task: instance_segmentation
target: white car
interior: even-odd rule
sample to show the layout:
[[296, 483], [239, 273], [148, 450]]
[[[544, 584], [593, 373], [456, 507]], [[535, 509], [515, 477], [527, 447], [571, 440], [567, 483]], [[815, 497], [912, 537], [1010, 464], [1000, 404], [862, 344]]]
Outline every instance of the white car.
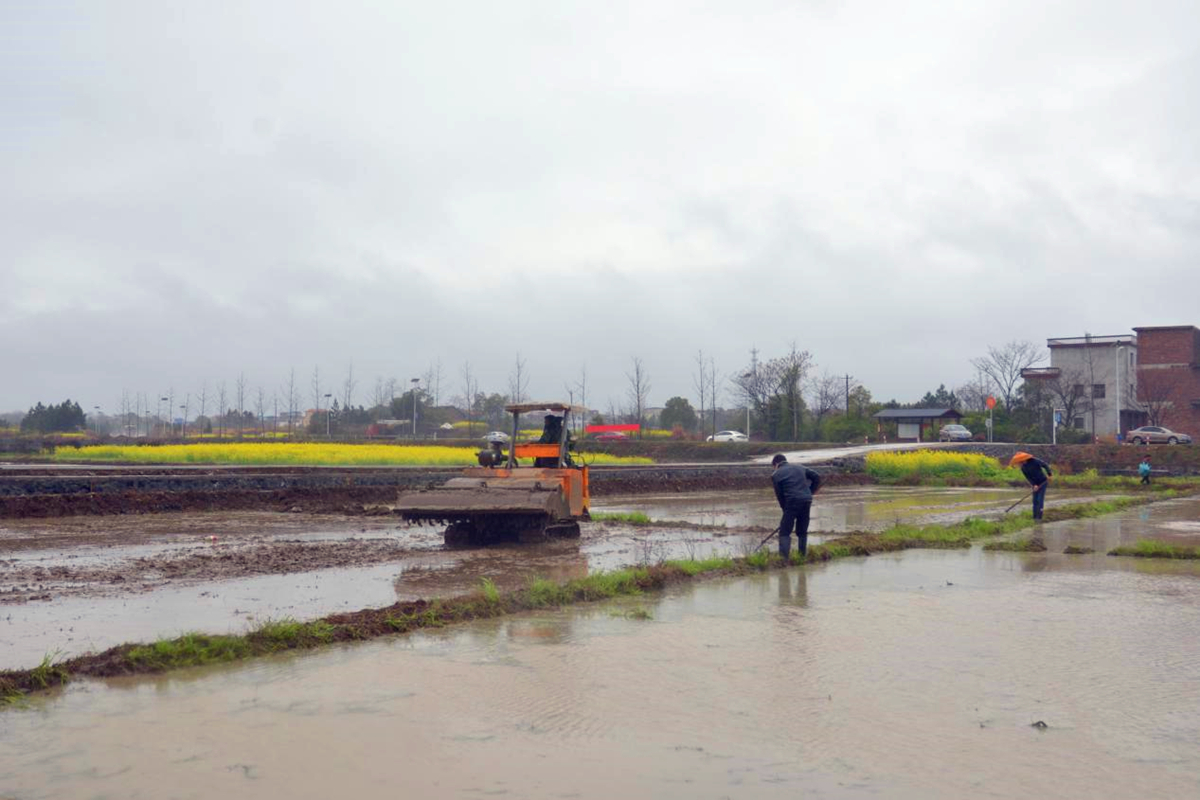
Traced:
[[707, 441], [718, 442], [745, 442], [749, 441], [748, 437], [744, 434], [738, 431], [721, 431], [707, 437]]

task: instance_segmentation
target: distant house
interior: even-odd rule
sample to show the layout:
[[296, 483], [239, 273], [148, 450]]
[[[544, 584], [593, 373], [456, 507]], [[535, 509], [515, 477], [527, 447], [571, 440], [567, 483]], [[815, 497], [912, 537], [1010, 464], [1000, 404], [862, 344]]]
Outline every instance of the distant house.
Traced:
[[1139, 336], [1113, 335], [1054, 338], [1046, 340], [1051, 354], [1051, 367], [1025, 369], [1021, 375], [1026, 381], [1040, 383], [1058, 397], [1052, 401], [1062, 405], [1062, 395], [1075, 398], [1069, 419], [1062, 420], [1061, 425], [1101, 436], [1115, 436], [1145, 423], [1146, 415], [1138, 402], [1139, 350]]
[[952, 408], [907, 408], [905, 409], [885, 409], [873, 415], [880, 427], [885, 422], [895, 422], [898, 427], [897, 441], [911, 441], [920, 442], [926, 440], [924, 433], [926, 427], [932, 427], [938, 424], [958, 423], [963, 414]]

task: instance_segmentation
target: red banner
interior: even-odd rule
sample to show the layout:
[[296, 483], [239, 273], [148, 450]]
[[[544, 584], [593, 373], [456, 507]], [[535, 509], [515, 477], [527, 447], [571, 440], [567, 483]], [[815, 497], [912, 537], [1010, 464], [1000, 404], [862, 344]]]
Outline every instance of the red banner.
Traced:
[[585, 433], [613, 432], [622, 432], [626, 431], [635, 432], [640, 430], [640, 424], [617, 424], [613, 425], [589, 425], [585, 427]]

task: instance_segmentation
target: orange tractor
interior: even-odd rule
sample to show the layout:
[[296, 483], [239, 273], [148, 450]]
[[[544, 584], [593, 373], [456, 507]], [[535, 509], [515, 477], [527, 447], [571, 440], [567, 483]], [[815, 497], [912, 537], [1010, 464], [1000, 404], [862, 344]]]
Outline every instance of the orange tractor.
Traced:
[[[589, 519], [588, 468], [574, 463], [570, 454], [569, 421], [573, 406], [557, 403], [522, 403], [505, 406], [505, 411], [512, 414], [512, 432], [507, 455], [499, 441], [477, 455], [480, 466], [465, 469], [462, 476], [451, 479], [435, 489], [401, 492], [395, 508], [405, 520], [448, 524], [443, 536], [447, 545], [479, 545], [502, 541], [537, 541], [552, 537], [579, 537], [579, 521]], [[517, 444], [521, 414], [544, 412], [544, 432], [537, 443]], [[519, 459], [532, 459], [532, 465], [522, 466]]]

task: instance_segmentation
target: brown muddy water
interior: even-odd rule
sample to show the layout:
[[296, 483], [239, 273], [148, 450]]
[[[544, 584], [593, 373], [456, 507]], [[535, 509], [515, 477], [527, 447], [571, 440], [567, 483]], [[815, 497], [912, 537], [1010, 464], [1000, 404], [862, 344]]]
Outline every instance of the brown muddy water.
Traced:
[[81, 683], [0, 715], [0, 796], [21, 798], [498, 797], [543, 798], [889, 797], [1194, 798], [1200, 788], [1200, 574], [1191, 563], [1153, 562], [1128, 571], [1045, 568], [1071, 557], [985, 552], [913, 551], [679, 587], [665, 594], [476, 623], [444, 630], [147, 679]]
[[[770, 490], [604, 499], [596, 510], [641, 510], [653, 517], [732, 527], [701, 530], [666, 523], [646, 528], [607, 523], [585, 524], [581, 539], [534, 545], [456, 550], [443, 549], [438, 528], [400, 526], [394, 519], [237, 512], [3, 522], [0, 542], [0, 668], [33, 667], [48, 654], [61, 658], [132, 641], [146, 641], [191, 631], [241, 632], [275, 618], [305, 619], [415, 599], [447, 596], [473, 591], [485, 577], [504, 589], [517, 588], [536, 576], [563, 580], [602, 570], [672, 558], [744, 554], [765, 536], [737, 526], [772, 526], [779, 521]], [[821, 533], [885, 527], [896, 522], [949, 521], [972, 514], [997, 513], [1021, 496], [1017, 490], [829, 487], [814, 505], [813, 543], [823, 540]], [[1086, 523], [1092, 540], [1112, 541], [1091, 558], [1091, 568], [1115, 569], [1102, 553], [1114, 543], [1131, 543], [1149, 526], [1140, 519], [1144, 513], [1179, 525], [1200, 518], [1200, 508], [1176, 501]], [[1067, 499], [1059, 492], [1050, 505]]]

